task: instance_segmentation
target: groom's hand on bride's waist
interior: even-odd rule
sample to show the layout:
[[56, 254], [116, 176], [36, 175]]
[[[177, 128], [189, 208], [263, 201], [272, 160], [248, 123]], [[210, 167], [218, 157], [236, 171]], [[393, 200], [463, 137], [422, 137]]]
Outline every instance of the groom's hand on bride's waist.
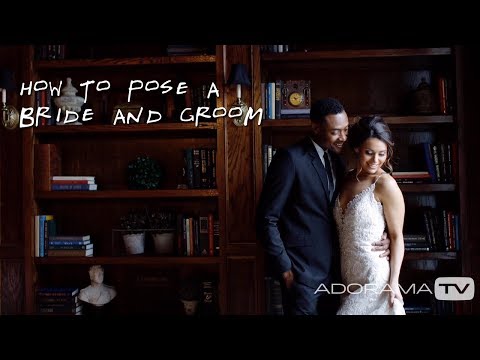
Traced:
[[380, 255], [378, 256], [383, 257], [387, 257], [387, 260], [389, 260], [390, 249], [389, 248], [390, 244], [390, 240], [388, 237], [386, 232], [384, 232], [380, 240], [372, 243], [372, 251], [381, 251]]

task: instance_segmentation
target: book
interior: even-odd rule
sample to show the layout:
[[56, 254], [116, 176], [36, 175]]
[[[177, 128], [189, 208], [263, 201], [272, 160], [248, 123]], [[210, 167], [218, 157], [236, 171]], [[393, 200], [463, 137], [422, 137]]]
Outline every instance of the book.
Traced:
[[55, 244], [49, 243], [48, 245], [48, 249], [51, 250], [80, 250], [84, 249], [87, 250], [89, 249], [93, 249], [93, 245], [92, 243], [86, 244], [71, 244], [67, 245], [63, 244]]
[[39, 218], [39, 257], [45, 257], [47, 254], [46, 250], [48, 247], [49, 236], [48, 235], [48, 221], [50, 221], [54, 219], [53, 215], [40, 215]]
[[36, 191], [50, 191], [50, 182], [52, 177], [61, 173], [61, 160], [60, 151], [57, 145], [53, 144], [39, 144], [34, 144], [34, 186]]
[[49, 240], [48, 244], [49, 248], [53, 246], [79, 246], [86, 245], [90, 244], [90, 240], [73, 240], [57, 241], [53, 241]]
[[65, 304], [60, 304], [63, 306], [52, 306], [52, 304], [41, 304], [39, 305], [38, 306], [38, 312], [42, 314], [77, 314], [81, 313], [83, 306], [83, 304], [72, 304], [74, 305], [69, 304], [63, 305]]
[[79, 292], [79, 288], [77, 287], [41, 287], [37, 289], [36, 294], [38, 296], [62, 297], [69, 296], [74, 296], [78, 294]]
[[88, 180], [95, 181], [95, 176], [52, 176], [51, 180]]
[[61, 241], [73, 241], [90, 240], [90, 235], [58, 235], [54, 236], [51, 236], [49, 239], [50, 242]]
[[37, 295], [36, 299], [38, 304], [75, 304], [79, 303], [78, 296], [49, 296]]
[[71, 249], [67, 250], [61, 249], [49, 249], [48, 255], [53, 257], [58, 256], [87, 256], [85, 257], [93, 256], [93, 248], [89, 249]]
[[52, 184], [51, 186], [51, 190], [54, 191], [93, 191], [97, 190], [97, 184]]
[[52, 180], [51, 182], [52, 186], [54, 184], [58, 185], [69, 184], [95, 184], [94, 180]]

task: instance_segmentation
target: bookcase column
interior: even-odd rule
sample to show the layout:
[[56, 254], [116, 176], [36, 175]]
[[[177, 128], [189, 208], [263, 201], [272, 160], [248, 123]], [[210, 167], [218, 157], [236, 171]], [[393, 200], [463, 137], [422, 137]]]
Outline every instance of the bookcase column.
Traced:
[[[234, 124], [233, 119], [227, 117], [225, 122], [226, 214], [225, 246], [227, 265], [225, 270], [227, 274], [227, 285], [224, 289], [227, 293], [226, 308], [228, 314], [257, 314], [259, 310], [258, 291], [259, 287], [258, 278], [258, 252], [254, 229], [255, 199], [255, 179], [253, 134], [256, 121], [249, 120], [247, 126], [238, 126]], [[247, 70], [248, 76], [252, 81], [252, 46], [246, 45], [230, 45], [225, 47], [224, 84], [229, 77], [232, 64], [244, 64]], [[237, 89], [235, 85], [226, 85], [224, 93], [224, 103], [228, 111], [237, 100]], [[249, 86], [242, 85], [241, 94], [242, 100], [255, 111], [251, 90]]]

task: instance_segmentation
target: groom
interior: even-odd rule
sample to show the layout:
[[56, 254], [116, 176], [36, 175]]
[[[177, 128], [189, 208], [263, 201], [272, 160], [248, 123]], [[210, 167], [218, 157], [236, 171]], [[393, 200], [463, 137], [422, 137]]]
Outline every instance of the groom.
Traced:
[[[285, 313], [291, 315], [335, 314], [339, 298], [315, 291], [322, 283], [328, 290], [331, 283], [340, 282], [340, 267], [337, 234], [332, 212], [333, 203], [345, 172], [345, 168], [339, 155], [347, 138], [349, 124], [347, 115], [341, 103], [332, 97], [316, 101], [311, 108], [311, 134], [296, 144], [284, 149], [278, 149], [268, 169], [257, 211], [257, 229], [272, 263], [273, 269], [282, 279], [282, 291]], [[385, 251], [381, 256], [387, 256], [389, 240], [387, 239], [374, 244], [374, 250]]]

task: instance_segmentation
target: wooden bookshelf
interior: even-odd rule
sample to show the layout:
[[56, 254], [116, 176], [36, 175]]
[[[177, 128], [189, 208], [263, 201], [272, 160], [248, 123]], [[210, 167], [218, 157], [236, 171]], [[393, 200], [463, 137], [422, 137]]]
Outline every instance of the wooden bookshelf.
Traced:
[[458, 257], [456, 252], [405, 252], [404, 259], [413, 261], [420, 260], [457, 260]]
[[[129, 266], [129, 276], [141, 278], [158, 269], [168, 274], [171, 294], [179, 294], [176, 286], [188, 279], [214, 282], [218, 313], [227, 313], [228, 295], [225, 289], [228, 282], [225, 264], [226, 212], [225, 156], [228, 152], [225, 141], [225, 119], [216, 117], [196, 124], [166, 117], [167, 111], [173, 118], [184, 102], [192, 102], [192, 106], [204, 106], [198, 103], [204, 100], [211, 107], [223, 107], [223, 77], [224, 47], [215, 45], [215, 55], [181, 55], [149, 57], [48, 60], [34, 61], [33, 45], [27, 51], [29, 59], [25, 77], [53, 82], [63, 80], [68, 76], [74, 78], [76, 88], [81, 80], [97, 76], [112, 82], [112, 90], [101, 94], [95, 91], [89, 93], [88, 102], [93, 109], [94, 119], [81, 125], [43, 126], [23, 129], [22, 137], [24, 150], [24, 209], [25, 239], [25, 313], [34, 314], [36, 310], [35, 289], [39, 286], [59, 286], [68, 282], [80, 287], [88, 284], [88, 266], [98, 264], [108, 267], [109, 285], [115, 286], [125, 302], [117, 309], [119, 313], [128, 313], [130, 308], [140, 308], [147, 300], [133, 296], [134, 291], [123, 280], [125, 266]], [[190, 87], [203, 90], [194, 97], [193, 92], [163, 96], [160, 91], [139, 93], [136, 102], [160, 112], [164, 118], [157, 123], [148, 124], [112, 125], [109, 119], [127, 91], [126, 84], [137, 76], [146, 81], [161, 77], [180, 78]], [[122, 218], [139, 209], [150, 215], [155, 212], [167, 212], [175, 214], [175, 237], [173, 249], [166, 255], [157, 255], [152, 236], [146, 236], [144, 254], [127, 255], [120, 233], [111, 231], [122, 226]], [[93, 240], [95, 257], [34, 257], [36, 244], [42, 244], [35, 235], [35, 215], [53, 214], [59, 234], [90, 234]], [[57, 147], [62, 167], [60, 173], [50, 175], [93, 175], [98, 186], [98, 191], [35, 191], [31, 185], [35, 183], [38, 167], [35, 149], [37, 144], [53, 144]], [[162, 169], [162, 181], [155, 190], [133, 190], [128, 173], [129, 165], [140, 156], [147, 156], [156, 160]], [[210, 163], [216, 187], [210, 189], [212, 177], [198, 187], [196, 182], [190, 189], [177, 189], [178, 185], [186, 186], [188, 171], [194, 171], [186, 165], [186, 149], [215, 149], [215, 152], [202, 152], [207, 156], [216, 156]], [[207, 218], [208, 236], [214, 235], [214, 250], [209, 239], [208, 250], [214, 252], [217, 256], [183, 256], [185, 251], [199, 255], [200, 247], [193, 247], [194, 236], [201, 236], [193, 231], [194, 220], [200, 222], [200, 216]], [[214, 81], [221, 94], [212, 101], [204, 99], [203, 89]], [[35, 94], [24, 98], [26, 107], [39, 106]], [[186, 219], [192, 231], [184, 237], [180, 234], [187, 227]], [[179, 309], [172, 307], [172, 314]], [[150, 230], [153, 225], [146, 224]]]
[[173, 189], [171, 190], [134, 190], [88, 191], [48, 191], [38, 192], [36, 196], [38, 199], [47, 200], [60, 200], [83, 199], [89, 199], [93, 200], [98, 199], [146, 199], [155, 198], [159, 199], [166, 198], [214, 198], [219, 196], [219, 191], [214, 189], [181, 189], [179, 190]]
[[146, 265], [180, 265], [208, 265], [219, 264], [223, 261], [221, 257], [217, 257], [213, 256], [209, 257], [186, 257], [143, 256], [136, 255], [138, 256], [127, 256], [107, 257], [103, 256], [97, 257], [55, 257], [35, 258], [35, 264], [40, 265], [47, 265], [51, 266], [58, 265], [93, 265], [97, 264], [112, 265], [137, 265], [141, 266]]
[[456, 190], [456, 188], [455, 184], [399, 184], [400, 189], [404, 192], [418, 193], [435, 192], [452, 192]]
[[[393, 125], [402, 124], [406, 125], [411, 124], [432, 124], [453, 123], [453, 116], [449, 115], [434, 115], [430, 116], [385, 116], [383, 117], [387, 123]], [[261, 126], [265, 128], [282, 129], [284, 128], [290, 130], [293, 128], [303, 128], [307, 129], [311, 127], [311, 123], [310, 119], [301, 118], [297, 119], [285, 119], [263, 120]], [[349, 120], [352, 124], [358, 116], [350, 116]]]
[[83, 135], [106, 134], [111, 135], [117, 133], [127, 133], [131, 134], [138, 133], [163, 133], [192, 132], [217, 131], [217, 122], [199, 122], [198, 126], [196, 126], [192, 123], [188, 122], [181, 122], [179, 121], [174, 123], [148, 124], [113, 125], [97, 125], [45, 126], [35, 128], [34, 133], [37, 135], [47, 135], [62, 134], [66, 135], [70, 134], [75, 135]]
[[151, 57], [116, 58], [92, 59], [49, 60], [40, 60], [36, 62], [36, 67], [40, 70], [74, 68], [85, 68], [106, 67], [129, 66], [154, 65], [190, 64], [207, 63], [216, 63], [216, 55], [177, 55], [175, 56]]
[[411, 49], [375, 49], [353, 50], [329, 50], [315, 51], [295, 52], [273, 53], [266, 53], [262, 54], [262, 60], [269, 62], [282, 62], [305, 61], [312, 61], [330, 59], [350, 59], [373, 58], [385, 58], [431, 56], [442, 56], [451, 55], [451, 48], [413, 48]]

